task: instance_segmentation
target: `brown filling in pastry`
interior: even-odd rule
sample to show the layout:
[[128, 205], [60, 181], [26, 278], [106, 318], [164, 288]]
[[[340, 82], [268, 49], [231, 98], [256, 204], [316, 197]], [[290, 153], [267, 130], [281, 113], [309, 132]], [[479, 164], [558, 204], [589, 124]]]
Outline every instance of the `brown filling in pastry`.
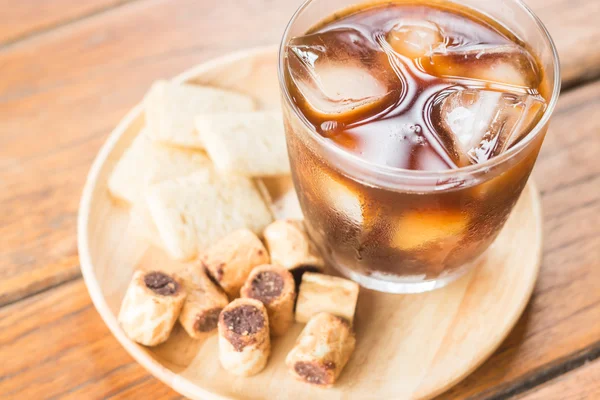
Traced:
[[256, 275], [252, 281], [251, 286], [251, 297], [260, 301], [267, 305], [281, 295], [284, 285], [284, 279], [278, 274], [271, 271], [263, 271]]
[[194, 329], [199, 332], [209, 332], [216, 329], [218, 322], [219, 316], [223, 308], [215, 308], [205, 312], [205, 313], [199, 316], [198, 317], [194, 325]]
[[155, 293], [159, 295], [166, 296], [171, 296], [177, 293], [179, 289], [179, 284], [171, 277], [161, 272], [156, 271], [147, 273], [144, 277], [144, 282], [147, 288], [151, 290]]

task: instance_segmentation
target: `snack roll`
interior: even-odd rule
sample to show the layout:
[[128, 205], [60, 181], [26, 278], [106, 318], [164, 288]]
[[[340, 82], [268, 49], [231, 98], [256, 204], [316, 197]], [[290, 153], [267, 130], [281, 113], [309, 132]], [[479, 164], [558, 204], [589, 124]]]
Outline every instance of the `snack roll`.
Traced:
[[229, 302], [226, 294], [215, 284], [210, 279], [206, 274], [202, 266], [195, 264], [188, 267], [186, 271], [185, 281], [184, 281], [187, 293], [187, 297], [185, 301], [179, 317], [179, 322], [191, 338], [199, 339], [208, 335], [217, 329], [219, 315], [222, 310]]
[[278, 265], [267, 265], [257, 267], [253, 269], [241, 290], [241, 297], [255, 299], [261, 301], [265, 306], [267, 310], [271, 335], [276, 336], [280, 336], [286, 333], [294, 321], [294, 306], [296, 290], [293, 276], [289, 271]]
[[253, 268], [260, 265], [269, 263], [269, 254], [259, 238], [251, 231], [247, 229], [240, 229], [228, 235], [217, 242], [204, 254], [200, 258], [202, 264], [208, 273], [223, 289], [231, 299], [239, 297], [239, 292]]
[[225, 369], [233, 374], [241, 376], [252, 376], [263, 370], [268, 360], [270, 353], [270, 346], [269, 323], [267, 311], [263, 304], [259, 300], [241, 298], [234, 301], [224, 308], [220, 315], [218, 325], [219, 341], [219, 356], [221, 364]]
[[304, 272], [323, 272], [325, 266], [324, 261], [319, 252], [307, 234], [303, 221], [295, 219], [277, 220], [266, 227], [263, 233], [267, 247], [271, 256], [271, 263], [278, 264], [283, 266], [291, 271], [295, 281], [297, 292]]
[[359, 286], [355, 282], [345, 279], [317, 273], [306, 272], [303, 276], [298, 295], [296, 310], [296, 322], [306, 323], [315, 315], [321, 312], [327, 312], [344, 318], [350, 322], [353, 321], [359, 290]]
[[313, 243], [310, 239], [306, 231], [302, 220], [285, 219], [275, 221], [266, 227], [263, 233], [271, 258], [272, 264], [278, 264], [290, 270], [306, 267], [313, 267], [321, 271], [324, 269], [324, 261]]
[[180, 279], [174, 275], [161, 271], [143, 271], [137, 270], [134, 274], [124, 297], [118, 319], [127, 336], [138, 343], [148, 346], [155, 346], [167, 340], [178, 317], [186, 297], [185, 291]]
[[324, 386], [330, 386], [334, 384], [354, 350], [356, 340], [349, 323], [344, 319], [329, 313], [319, 313], [310, 319], [298, 338], [295, 345], [286, 358], [286, 364], [294, 377], [307, 383]]

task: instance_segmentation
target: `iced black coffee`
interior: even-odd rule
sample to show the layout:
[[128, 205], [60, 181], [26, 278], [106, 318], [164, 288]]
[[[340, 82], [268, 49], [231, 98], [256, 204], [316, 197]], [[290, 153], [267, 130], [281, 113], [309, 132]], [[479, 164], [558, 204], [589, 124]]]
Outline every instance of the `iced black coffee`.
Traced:
[[459, 275], [494, 241], [526, 183], [545, 135], [530, 135], [546, 114], [551, 96], [545, 67], [525, 41], [491, 17], [467, 7], [448, 2], [432, 1], [392, 2], [368, 3], [343, 9], [318, 22], [302, 34], [290, 36], [284, 44], [282, 66], [287, 137], [294, 182], [309, 230], [329, 261], [345, 273], [367, 286], [389, 291], [422, 291], [441, 285]]

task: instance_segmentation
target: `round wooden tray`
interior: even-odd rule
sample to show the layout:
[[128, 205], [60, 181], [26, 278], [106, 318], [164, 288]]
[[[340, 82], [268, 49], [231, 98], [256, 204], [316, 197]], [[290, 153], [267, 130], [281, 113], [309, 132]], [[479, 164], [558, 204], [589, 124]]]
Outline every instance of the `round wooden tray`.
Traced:
[[[336, 385], [329, 389], [321, 389], [295, 381], [286, 370], [284, 359], [302, 328], [299, 324], [286, 336], [273, 342], [271, 359], [266, 369], [256, 377], [244, 378], [232, 376], [219, 366], [216, 335], [204, 341], [192, 341], [178, 325], [167, 342], [155, 348], [145, 348], [129, 340], [119, 326], [116, 318], [121, 301], [133, 271], [137, 267], [147, 268], [156, 262], [177, 269], [180, 265], [171, 261], [159, 250], [148, 245], [131, 232], [127, 209], [114, 203], [108, 195], [107, 180], [112, 168], [144, 123], [141, 107], [137, 105], [112, 133], [95, 160], [88, 177], [81, 202], [78, 225], [78, 241], [82, 272], [93, 302], [110, 330], [130, 354], [156, 377], [184, 395], [194, 399], [246, 398], [251, 399], [340, 399], [344, 398], [387, 399], [430, 398], [444, 391], [465, 377], [486, 359], [499, 345], [519, 318], [532, 292], [539, 268], [542, 242], [540, 204], [537, 192], [532, 183], [528, 185], [503, 231], [472, 272], [445, 288], [424, 294], [392, 295], [361, 290], [356, 318], [357, 348]], [[207, 84], [238, 90], [252, 95], [265, 107], [273, 108], [279, 106], [276, 48], [265, 48], [236, 54], [198, 66], [177, 77], [175, 81]], [[282, 187], [270, 185], [271, 193], [281, 192]]]

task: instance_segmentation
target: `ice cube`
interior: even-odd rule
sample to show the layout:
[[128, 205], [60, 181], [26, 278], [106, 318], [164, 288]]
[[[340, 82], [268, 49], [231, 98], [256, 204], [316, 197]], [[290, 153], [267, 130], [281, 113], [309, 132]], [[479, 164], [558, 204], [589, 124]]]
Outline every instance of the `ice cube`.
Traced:
[[383, 100], [394, 91], [392, 83], [398, 80], [382, 50], [377, 47], [373, 42], [359, 31], [349, 28], [340, 28], [325, 32], [312, 34], [292, 39], [288, 45], [288, 65], [291, 77], [313, 112], [322, 118], [334, 117], [339, 120], [347, 117], [353, 120], [360, 113], [381, 104]]
[[427, 72], [432, 75], [451, 78], [462, 78], [483, 81], [491, 83], [511, 85], [528, 88], [537, 88], [540, 83], [540, 73], [536, 62], [529, 52], [519, 45], [466, 45], [468, 46], [442, 47], [436, 49], [428, 55], [420, 59], [420, 65]]
[[432, 22], [424, 20], [402, 20], [395, 25], [390, 31], [387, 36], [387, 41], [396, 52], [407, 57], [416, 59], [430, 54], [435, 51], [443, 51], [446, 45], [444, 36], [439, 26]]
[[546, 104], [543, 98], [538, 95], [507, 93], [489, 90], [458, 87], [449, 92], [442, 93], [433, 110], [431, 118], [437, 126], [438, 134], [440, 141], [453, 159], [461, 166], [485, 162], [492, 157], [501, 154], [528, 133], [545, 109]]
[[[356, 149], [361, 158], [374, 164], [383, 165], [399, 168], [410, 169], [411, 150], [415, 147], [425, 145], [426, 140], [421, 133], [422, 129], [420, 125], [410, 123], [408, 119], [404, 121], [400, 118], [373, 121], [348, 130], [347, 133], [353, 136], [359, 145]], [[373, 138], [382, 138], [379, 140], [373, 140]]]
[[326, 173], [323, 173], [318, 175], [317, 183], [320, 194], [325, 202], [337, 213], [357, 226], [361, 225], [363, 221], [363, 206], [358, 193], [357, 193], [340, 179]]
[[449, 241], [453, 243], [459, 241], [466, 232], [469, 222], [469, 215], [458, 211], [444, 210], [417, 210], [410, 211], [402, 215], [395, 224], [395, 231], [393, 239], [393, 246], [404, 251], [410, 251], [443, 242]]

